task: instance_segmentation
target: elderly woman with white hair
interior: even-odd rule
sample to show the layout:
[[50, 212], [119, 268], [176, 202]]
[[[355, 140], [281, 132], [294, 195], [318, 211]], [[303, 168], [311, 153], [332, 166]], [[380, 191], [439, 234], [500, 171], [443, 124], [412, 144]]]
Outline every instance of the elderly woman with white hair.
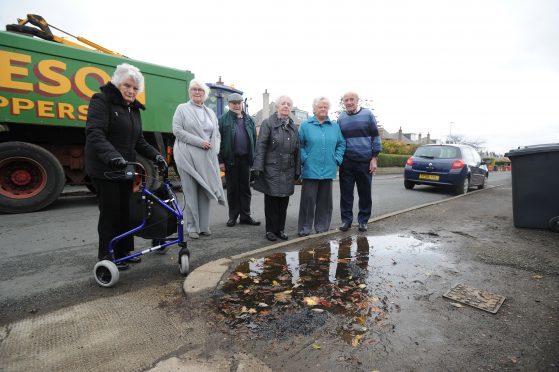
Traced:
[[[109, 257], [109, 243], [115, 237], [129, 230], [129, 200], [133, 190], [132, 179], [117, 178], [118, 171], [126, 168], [128, 162], [136, 162], [136, 152], [152, 160], [161, 168], [166, 168], [167, 165], [162, 155], [144, 139], [142, 130], [140, 110], [144, 110], [145, 106], [136, 99], [137, 95], [144, 90], [144, 78], [139, 69], [129, 64], [125, 63], [117, 66], [110, 82], [100, 87], [100, 92], [93, 95], [88, 108], [86, 127], [85, 164], [87, 173], [91, 180], [97, 193], [100, 213], [98, 223], [99, 243], [98, 256], [99, 260], [110, 259], [117, 259], [127, 256], [133, 249], [134, 242], [131, 236], [119, 240], [114, 247], [114, 257]], [[128, 262], [120, 262], [116, 264], [120, 271], [128, 268]], [[140, 257], [134, 257], [128, 260], [135, 263], [141, 261]]]
[[210, 208], [210, 201], [213, 199], [224, 206], [225, 202], [218, 161], [221, 140], [216, 114], [204, 104], [210, 93], [209, 87], [201, 81], [194, 79], [189, 83], [189, 101], [178, 106], [173, 117], [173, 133], [176, 138], [174, 146], [174, 157], [181, 181], [183, 192], [186, 196], [186, 218], [187, 222], [186, 231], [190, 238], [198, 239], [200, 235], [205, 236], [211, 235], [209, 218]]
[[314, 225], [314, 230], [318, 233], [329, 231], [333, 207], [332, 194], [332, 180], [336, 178], [337, 168], [342, 163], [345, 150], [345, 140], [337, 123], [328, 117], [330, 102], [326, 97], [318, 97], [313, 102], [313, 111], [315, 115], [303, 122], [298, 130], [301, 144], [301, 159], [303, 184], [301, 193], [298, 226], [299, 236], [306, 236], [310, 234]]
[[290, 195], [294, 194], [294, 181], [300, 178], [299, 136], [293, 121], [289, 116], [293, 105], [292, 99], [286, 96], [280, 96], [276, 103], [276, 112], [262, 122], [259, 133], [256, 146], [256, 154], [253, 166], [257, 178], [253, 186], [254, 189], [265, 194], [264, 205], [265, 203], [266, 237], [269, 241], [274, 241], [278, 238], [284, 240], [288, 239], [285, 228], [286, 213]]

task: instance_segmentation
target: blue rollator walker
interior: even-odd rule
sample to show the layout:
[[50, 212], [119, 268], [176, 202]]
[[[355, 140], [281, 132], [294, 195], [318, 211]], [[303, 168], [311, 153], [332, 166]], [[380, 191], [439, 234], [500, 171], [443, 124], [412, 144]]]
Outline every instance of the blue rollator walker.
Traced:
[[[178, 261], [180, 273], [186, 276], [190, 270], [190, 254], [183, 236], [183, 214], [176, 199], [175, 195], [172, 191], [167, 168], [161, 172], [163, 179], [163, 184], [157, 191], [151, 192], [146, 185], [146, 173], [144, 167], [139, 163], [127, 163], [141, 168], [143, 173], [137, 173], [131, 170], [124, 171], [129, 176], [141, 176], [140, 191], [132, 194], [131, 203], [131, 225], [136, 227], [112, 239], [109, 244], [109, 254], [112, 260], [101, 260], [94, 266], [94, 275], [98, 284], [104, 287], [112, 287], [119, 281], [119, 271], [116, 264], [141, 255], [151, 252], [163, 254], [168, 247], [174, 244], [179, 245]], [[121, 239], [131, 235], [139, 236], [148, 239], [152, 239], [152, 247], [115, 260], [114, 247], [115, 243]], [[167, 238], [173, 234], [177, 232], [177, 238]]]

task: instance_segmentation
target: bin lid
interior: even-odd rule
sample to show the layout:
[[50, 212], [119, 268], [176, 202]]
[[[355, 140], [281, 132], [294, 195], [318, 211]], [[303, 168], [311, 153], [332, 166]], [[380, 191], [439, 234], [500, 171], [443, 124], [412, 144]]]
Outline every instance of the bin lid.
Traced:
[[525, 146], [521, 148], [509, 150], [505, 155], [507, 157], [511, 157], [528, 155], [540, 153], [553, 152], [559, 152], [559, 142], [554, 144], [543, 144], [539, 145]]

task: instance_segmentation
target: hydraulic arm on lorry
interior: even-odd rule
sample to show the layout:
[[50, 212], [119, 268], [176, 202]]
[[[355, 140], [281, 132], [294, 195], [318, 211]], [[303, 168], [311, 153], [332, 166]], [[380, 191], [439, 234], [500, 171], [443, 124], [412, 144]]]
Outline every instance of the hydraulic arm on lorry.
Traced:
[[[75, 36], [52, 25], [49, 25], [41, 15], [28, 14], [26, 19], [18, 19], [18, 23], [5, 26], [7, 31], [8, 31], [35, 36], [47, 40], [57, 42], [63, 44], [86, 49], [91, 50], [89, 47], [84, 46], [84, 44], [94, 49], [105, 53], [117, 56], [124, 57], [122, 54], [112, 51], [97, 44], [81, 36]], [[83, 44], [77, 43], [66, 38], [57, 36], [52, 33], [50, 27], [51, 27], [79, 41]], [[27, 26], [28, 23], [36, 27]]]

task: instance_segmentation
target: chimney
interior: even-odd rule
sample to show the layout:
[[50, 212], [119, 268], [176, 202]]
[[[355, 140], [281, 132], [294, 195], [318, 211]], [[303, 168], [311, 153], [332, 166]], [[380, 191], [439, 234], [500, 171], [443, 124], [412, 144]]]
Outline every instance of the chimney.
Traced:
[[422, 136], [421, 131], [418, 135], [418, 143], [421, 144], [422, 142]]
[[398, 141], [400, 141], [401, 142], [403, 138], [402, 128], [400, 126], [398, 133]]
[[267, 119], [270, 115], [270, 111], [269, 94], [267, 91], [267, 89], [265, 89], [265, 91], [263, 94], [263, 103], [262, 116], [262, 120]]

